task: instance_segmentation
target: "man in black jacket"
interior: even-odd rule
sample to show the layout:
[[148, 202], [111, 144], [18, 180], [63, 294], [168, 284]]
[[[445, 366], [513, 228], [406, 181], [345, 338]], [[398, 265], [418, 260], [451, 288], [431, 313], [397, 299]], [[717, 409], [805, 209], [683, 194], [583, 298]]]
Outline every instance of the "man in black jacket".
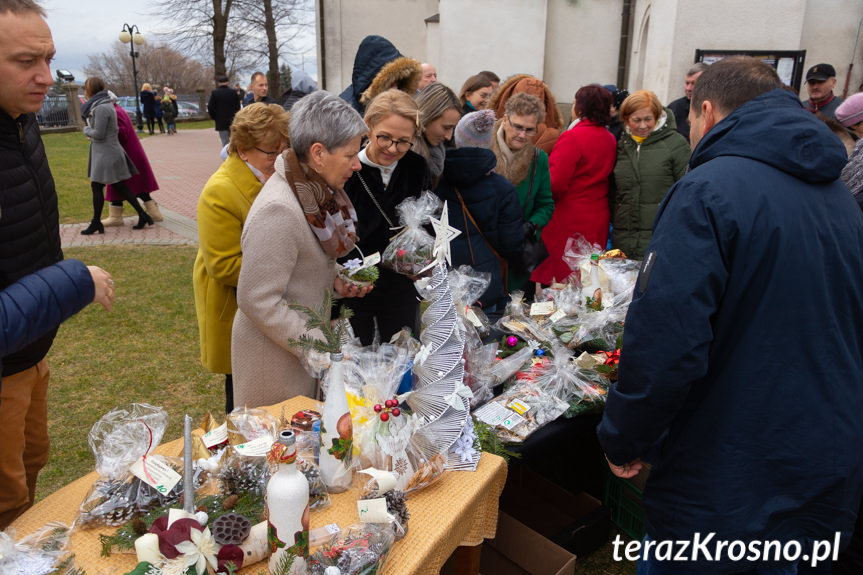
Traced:
[[[49, 65], [55, 51], [50, 29], [44, 19], [44, 10], [32, 0], [0, 0], [0, 209], [0, 290], [25, 276], [63, 260], [60, 242], [57, 197], [35, 116], [53, 82]], [[45, 358], [56, 333], [56, 328], [17, 351], [2, 358], [2, 385], [0, 389], [0, 531], [31, 506], [34, 498], [37, 475], [48, 459], [49, 443], [47, 429], [47, 392], [49, 373]], [[108, 275], [96, 290], [109, 286], [113, 298], [113, 283]]]
[[230, 126], [236, 113], [240, 108], [240, 100], [236, 91], [229, 87], [229, 81], [227, 77], [223, 76], [219, 78], [217, 88], [211, 92], [207, 108], [209, 114], [215, 121], [215, 129], [219, 134], [220, 139], [223, 146], [228, 144], [230, 137]]

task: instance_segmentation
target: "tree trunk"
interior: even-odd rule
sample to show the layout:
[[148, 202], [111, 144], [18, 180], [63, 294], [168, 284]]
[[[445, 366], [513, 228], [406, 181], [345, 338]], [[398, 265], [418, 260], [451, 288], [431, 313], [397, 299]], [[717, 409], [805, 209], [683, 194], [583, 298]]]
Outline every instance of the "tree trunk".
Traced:
[[277, 100], [280, 96], [279, 88], [280, 73], [279, 69], [277, 41], [275, 20], [273, 14], [272, 0], [263, 0], [263, 4], [265, 20], [265, 30], [267, 38], [268, 54], [268, 92], [270, 96]]
[[226, 61], [225, 44], [227, 33], [227, 28], [231, 5], [233, 0], [224, 0], [224, 10], [222, 0], [212, 0], [213, 8], [213, 44], [214, 66], [214, 83], [217, 83], [219, 77], [223, 76], [227, 76]]

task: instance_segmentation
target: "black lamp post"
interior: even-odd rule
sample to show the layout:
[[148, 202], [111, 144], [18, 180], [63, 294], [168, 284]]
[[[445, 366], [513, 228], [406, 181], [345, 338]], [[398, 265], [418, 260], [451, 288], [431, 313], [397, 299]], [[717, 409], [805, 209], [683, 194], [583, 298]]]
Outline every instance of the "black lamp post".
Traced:
[[145, 41], [143, 36], [136, 25], [124, 24], [122, 30], [119, 34], [119, 38], [121, 42], [130, 44], [130, 55], [132, 60], [133, 76], [136, 104], [136, 119], [137, 129], [139, 132], [143, 131], [143, 126], [142, 115], [140, 107], [136, 65], [135, 61], [138, 54], [135, 49], [135, 45], [142, 45]]

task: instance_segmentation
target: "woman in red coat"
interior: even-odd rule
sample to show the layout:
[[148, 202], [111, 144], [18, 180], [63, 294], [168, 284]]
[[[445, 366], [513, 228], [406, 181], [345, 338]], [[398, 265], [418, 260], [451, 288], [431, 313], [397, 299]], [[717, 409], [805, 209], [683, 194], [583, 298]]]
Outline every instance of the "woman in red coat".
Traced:
[[590, 242], [604, 248], [607, 244], [610, 218], [608, 199], [609, 177], [614, 167], [616, 156], [616, 139], [606, 128], [612, 103], [610, 93], [600, 85], [588, 85], [579, 89], [575, 96], [572, 115], [579, 120], [574, 126], [560, 136], [551, 152], [549, 160], [552, 194], [556, 206], [550, 221], [543, 231], [542, 238], [550, 255], [532, 274], [531, 279], [546, 285], [564, 281], [572, 271], [562, 258], [568, 238], [580, 233]]

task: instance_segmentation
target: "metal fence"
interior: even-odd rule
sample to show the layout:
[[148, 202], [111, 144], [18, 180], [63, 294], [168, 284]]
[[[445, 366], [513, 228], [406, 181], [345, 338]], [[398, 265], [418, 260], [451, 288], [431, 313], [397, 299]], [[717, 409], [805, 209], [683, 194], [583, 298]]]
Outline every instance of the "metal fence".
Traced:
[[66, 95], [49, 95], [44, 99], [41, 109], [36, 115], [37, 121], [41, 127], [64, 127], [70, 125], [70, 115], [68, 111], [68, 103]]

